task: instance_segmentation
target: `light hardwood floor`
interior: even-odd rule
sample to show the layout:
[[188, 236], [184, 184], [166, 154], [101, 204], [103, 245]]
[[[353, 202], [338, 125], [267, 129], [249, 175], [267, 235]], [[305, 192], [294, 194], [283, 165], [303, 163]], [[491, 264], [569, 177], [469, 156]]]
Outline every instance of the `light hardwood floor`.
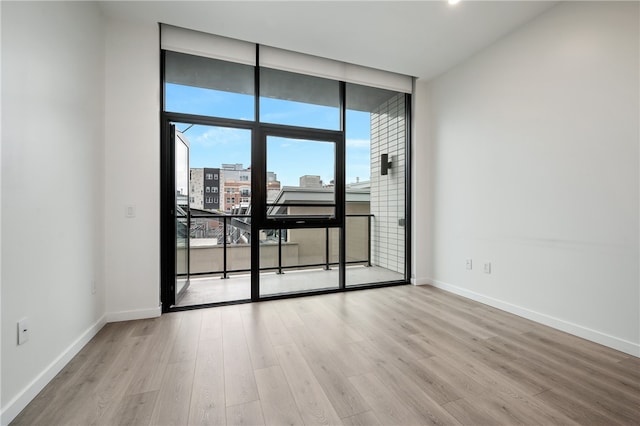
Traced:
[[164, 425], [211, 424], [284, 425], [305, 424], [388, 425], [499, 425], [532, 424], [631, 425], [640, 423], [640, 359], [616, 351], [430, 287], [404, 286], [172, 313], [156, 319], [107, 324], [15, 420], [16, 425]]

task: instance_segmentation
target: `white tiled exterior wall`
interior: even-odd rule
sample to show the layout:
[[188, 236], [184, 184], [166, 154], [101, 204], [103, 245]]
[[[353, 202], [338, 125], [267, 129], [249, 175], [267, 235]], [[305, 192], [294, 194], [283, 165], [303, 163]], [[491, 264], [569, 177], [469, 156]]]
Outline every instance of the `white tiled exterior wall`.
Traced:
[[204, 207], [204, 168], [190, 168], [190, 197], [194, 199], [192, 203], [190, 199], [190, 207], [194, 208], [203, 209]]
[[[371, 113], [371, 212], [374, 216], [372, 227], [372, 263], [379, 266], [398, 272], [403, 273], [405, 266], [405, 227], [399, 225], [399, 219], [405, 219], [405, 154], [406, 138], [405, 101], [404, 94], [397, 94]], [[392, 166], [385, 177], [381, 175], [380, 155], [387, 153]]]

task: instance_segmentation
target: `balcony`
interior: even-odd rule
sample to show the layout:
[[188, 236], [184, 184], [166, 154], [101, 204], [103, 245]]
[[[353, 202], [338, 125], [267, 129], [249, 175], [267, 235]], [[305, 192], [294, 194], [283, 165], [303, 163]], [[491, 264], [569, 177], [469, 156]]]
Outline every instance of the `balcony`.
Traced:
[[[225, 215], [200, 211], [190, 215], [190, 247], [178, 251], [179, 262], [188, 256], [189, 270], [189, 284], [179, 294], [177, 306], [185, 306], [250, 299], [251, 244], [250, 219], [249, 215]], [[339, 247], [339, 231], [335, 228], [285, 229], [263, 230], [260, 234], [260, 292], [261, 296], [337, 288], [338, 283]], [[375, 260], [375, 216], [370, 214], [348, 214], [346, 220], [346, 283], [347, 287], [404, 280], [403, 272], [377, 266]]]

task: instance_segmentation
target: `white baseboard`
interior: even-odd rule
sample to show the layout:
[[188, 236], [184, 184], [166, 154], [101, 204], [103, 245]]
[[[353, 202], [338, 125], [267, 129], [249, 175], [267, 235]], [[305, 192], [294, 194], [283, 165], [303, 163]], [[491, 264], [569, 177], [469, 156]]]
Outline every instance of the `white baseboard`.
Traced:
[[71, 360], [100, 330], [107, 322], [104, 316], [92, 325], [65, 350], [16, 396], [3, 407], [0, 416], [0, 423], [4, 426], [10, 423], [37, 395]]
[[603, 345], [640, 358], [640, 344], [632, 342], [622, 339], [576, 324], [545, 314], [541, 313], [481, 294], [450, 284], [444, 282], [431, 279], [427, 279], [426, 282], [435, 287], [505, 311], [536, 322]]
[[411, 284], [416, 286], [425, 285], [430, 285], [432, 284], [431, 279], [422, 277], [423, 278], [419, 278], [413, 277], [415, 278], [411, 278], [410, 282]]
[[161, 307], [159, 306], [156, 308], [147, 309], [124, 311], [114, 312], [110, 312], [105, 315], [107, 323], [125, 321], [142, 319], [159, 317], [161, 314]]
[[71, 360], [100, 330], [106, 323], [130, 320], [159, 317], [161, 314], [161, 306], [152, 309], [125, 311], [107, 313], [91, 326], [78, 338], [26, 387], [3, 408], [0, 414], [0, 424], [4, 426], [9, 424], [37, 395]]

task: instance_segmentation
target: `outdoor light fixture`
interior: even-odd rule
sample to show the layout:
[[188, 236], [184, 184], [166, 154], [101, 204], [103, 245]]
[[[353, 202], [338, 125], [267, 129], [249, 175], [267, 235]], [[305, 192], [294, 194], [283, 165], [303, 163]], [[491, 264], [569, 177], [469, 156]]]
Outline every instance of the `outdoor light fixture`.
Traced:
[[393, 162], [389, 161], [388, 154], [381, 154], [381, 175], [387, 175], [388, 173], [388, 169], [392, 169], [392, 163]]
[[450, 5], [454, 5], [460, 2], [460, 0], [448, 0], [448, 2]]

